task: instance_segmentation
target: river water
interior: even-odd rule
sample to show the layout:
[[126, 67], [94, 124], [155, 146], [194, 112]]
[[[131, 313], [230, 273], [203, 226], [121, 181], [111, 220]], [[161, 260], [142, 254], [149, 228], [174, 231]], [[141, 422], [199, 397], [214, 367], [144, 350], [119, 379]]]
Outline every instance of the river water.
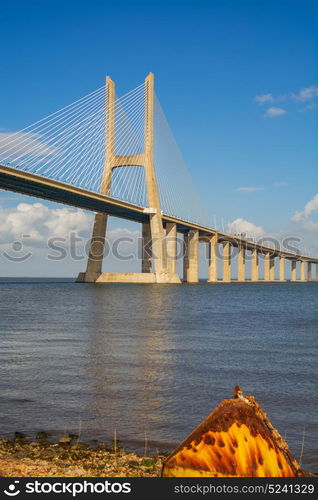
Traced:
[[239, 384], [247, 394], [253, 394], [268, 414], [273, 424], [286, 439], [296, 458], [300, 458], [303, 443], [302, 464], [307, 471], [318, 472], [317, 355], [318, 333], [318, 283], [187, 285], [156, 285], [110, 284], [98, 286], [70, 282], [23, 280], [18, 283], [1, 281], [0, 289], [0, 437], [12, 436], [15, 430], [25, 432], [31, 437], [38, 431], [46, 430], [56, 437], [65, 432], [79, 433], [83, 441], [101, 440], [111, 442], [115, 432], [125, 449], [143, 452], [146, 443], [147, 451], [170, 450], [191, 431], [224, 399], [232, 397], [233, 386]]

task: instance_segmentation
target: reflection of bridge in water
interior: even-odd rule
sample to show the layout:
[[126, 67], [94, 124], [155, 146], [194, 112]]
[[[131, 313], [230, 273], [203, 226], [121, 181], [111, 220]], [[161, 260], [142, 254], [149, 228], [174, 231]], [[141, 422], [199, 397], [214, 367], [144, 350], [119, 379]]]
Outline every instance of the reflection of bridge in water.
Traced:
[[[85, 282], [181, 283], [177, 271], [177, 232], [183, 233], [184, 248], [183, 265], [183, 280], [190, 283], [198, 282], [198, 250], [201, 240], [209, 244], [209, 261], [208, 282], [218, 283], [219, 244], [222, 248], [222, 282], [231, 282], [231, 262], [232, 246], [237, 248], [238, 282], [246, 281], [246, 251], [251, 253], [251, 282], [260, 281], [259, 262], [260, 253], [264, 259], [264, 270], [263, 281], [285, 282], [286, 260], [291, 261], [291, 281], [318, 281], [318, 259], [283, 249], [273, 248], [243, 237], [219, 231], [212, 227], [209, 216], [205, 213], [154, 92], [154, 78], [150, 73], [142, 85], [120, 98], [115, 98], [115, 84], [107, 77], [105, 86], [31, 126], [14, 134], [5, 134], [0, 144], [0, 187], [9, 190], [89, 210], [96, 212], [90, 252], [86, 272], [79, 274], [78, 281]], [[142, 273], [112, 273], [102, 272], [102, 267], [108, 215], [131, 220], [142, 224], [143, 246]], [[275, 280], [275, 264], [278, 260], [278, 280]], [[316, 269], [315, 277], [312, 272], [313, 263]], [[297, 262], [300, 268], [297, 280]]]

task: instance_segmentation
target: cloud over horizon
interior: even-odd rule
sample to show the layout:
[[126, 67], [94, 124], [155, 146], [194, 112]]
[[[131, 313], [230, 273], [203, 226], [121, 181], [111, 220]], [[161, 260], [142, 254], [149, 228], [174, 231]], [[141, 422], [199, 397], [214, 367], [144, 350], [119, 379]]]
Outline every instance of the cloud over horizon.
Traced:
[[287, 182], [283, 181], [276, 181], [278, 182], [274, 182], [273, 185], [275, 188], [284, 187], [282, 186], [287, 186], [288, 184]]
[[[291, 92], [281, 95], [275, 96], [271, 93], [267, 93], [256, 95], [253, 100], [262, 106], [268, 103], [275, 103], [284, 102], [292, 104], [292, 102], [297, 103], [304, 103], [308, 102], [307, 106], [297, 110], [303, 112], [315, 109], [318, 107], [318, 104], [315, 102], [310, 102], [311, 101], [318, 97], [318, 85], [311, 85], [301, 89], [297, 92]], [[271, 107], [265, 112], [265, 116], [274, 117], [288, 113], [285, 109], [278, 107]]]
[[[21, 202], [16, 207], [8, 208], [4, 208], [0, 206], [0, 244], [7, 243], [11, 243], [26, 236], [28, 245], [40, 246], [48, 241], [49, 238], [63, 238], [67, 240], [71, 232], [90, 238], [94, 220], [94, 214], [80, 209], [71, 209], [67, 207], [55, 208], [50, 208], [39, 202], [31, 203]], [[107, 239], [113, 241], [123, 238], [129, 238], [135, 241], [140, 235], [142, 231], [136, 230], [132, 230], [121, 227], [117, 227], [107, 230]]]
[[272, 117], [276, 117], [287, 113], [287, 111], [282, 108], [276, 107], [271, 107], [266, 111], [265, 116]]
[[237, 192], [250, 192], [259, 191], [265, 189], [262, 187], [239, 187], [234, 190]]
[[273, 102], [274, 100], [274, 98], [272, 94], [270, 93], [266, 94], [263, 94], [255, 96], [255, 101], [261, 103], [269, 102]]
[[230, 234], [237, 234], [244, 233], [249, 237], [258, 238], [265, 235], [265, 233], [264, 229], [260, 226], [258, 226], [253, 223], [246, 220], [242, 218], [238, 218], [233, 221], [227, 225], [227, 229]]
[[71, 209], [67, 207], [57, 208], [49, 208], [41, 203], [37, 202], [35, 203], [19, 203], [15, 208], [6, 208], [0, 207], [0, 243], [6, 243], [15, 239], [19, 239], [23, 237], [27, 237], [28, 244], [37, 244], [44, 243], [48, 238], [55, 237], [68, 238], [70, 231], [80, 233], [91, 227], [92, 221], [92, 215], [87, 213], [80, 209]]
[[318, 97], [318, 86], [312, 85], [310, 86], [302, 89], [296, 94], [292, 93], [290, 98], [292, 98], [299, 101], [305, 101], [310, 100], [316, 97]]
[[291, 220], [295, 222], [304, 221], [308, 219], [313, 213], [318, 212], [318, 194], [317, 194], [308, 202], [307, 202], [303, 210], [301, 211], [296, 211], [291, 218]]
[[318, 213], [318, 192], [313, 198], [306, 203], [302, 211], [297, 211], [292, 215], [291, 220], [293, 224], [293, 231], [301, 235], [302, 239], [307, 242], [307, 244], [313, 253], [317, 256], [318, 248], [318, 227], [317, 216], [315, 221], [311, 217]]

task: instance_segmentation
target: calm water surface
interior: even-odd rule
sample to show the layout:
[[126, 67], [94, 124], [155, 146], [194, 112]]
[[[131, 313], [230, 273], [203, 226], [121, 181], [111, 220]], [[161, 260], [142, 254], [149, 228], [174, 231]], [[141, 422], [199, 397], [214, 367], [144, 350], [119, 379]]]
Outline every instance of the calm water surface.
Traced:
[[56, 436], [65, 431], [80, 433], [83, 440], [111, 440], [115, 430], [125, 449], [143, 450], [146, 436], [150, 449], [168, 450], [186, 436], [221, 400], [231, 397], [233, 387], [238, 384], [260, 402], [276, 427], [287, 440], [298, 460], [304, 438], [303, 464], [307, 470], [318, 471], [317, 359], [318, 327], [318, 283], [299, 284], [161, 285], [91, 285], [70, 283], [2, 283], [0, 289], [0, 436], [10, 435], [17, 430], [33, 435], [39, 430], [51, 430]]

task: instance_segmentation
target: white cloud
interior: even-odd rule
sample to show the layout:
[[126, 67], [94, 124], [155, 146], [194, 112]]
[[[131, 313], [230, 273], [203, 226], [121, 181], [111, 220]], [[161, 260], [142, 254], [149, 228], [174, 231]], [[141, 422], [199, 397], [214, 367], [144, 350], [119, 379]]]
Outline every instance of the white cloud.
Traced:
[[312, 103], [310, 104], [309, 104], [303, 108], [302, 108], [297, 111], [301, 112], [305, 112], [307, 111], [316, 109], [318, 107], [318, 103]]
[[[318, 97], [318, 86], [312, 85], [302, 89], [297, 92], [292, 92], [285, 94], [275, 96], [271, 93], [256, 95], [254, 100], [260, 104], [273, 103], [288, 101], [305, 102], [310, 101]], [[271, 107], [266, 111], [265, 115], [271, 117], [275, 117], [286, 113], [287, 111], [285, 109], [277, 107]], [[304, 112], [310, 110], [317, 109], [318, 103], [313, 102], [298, 110], [300, 112]]]
[[[304, 224], [304, 226], [307, 231], [310, 231], [316, 233], [318, 232], [318, 222], [315, 222], [310, 220], [306, 220]], [[317, 235], [316, 236], [317, 238]]]
[[38, 244], [52, 237], [60, 237], [67, 238], [72, 230], [77, 233], [81, 233], [91, 227], [92, 223], [92, 215], [85, 212], [79, 209], [70, 209], [65, 207], [54, 209], [49, 208], [41, 203], [19, 203], [15, 208], [5, 208], [0, 207], [0, 242], [6, 242], [23, 237], [27, 237], [28, 243]]
[[239, 234], [244, 233], [247, 237], [260, 238], [258, 237], [264, 236], [265, 232], [263, 228], [252, 223], [242, 218], [238, 218], [232, 222], [227, 225], [227, 231], [231, 234]]
[[51, 210], [48, 218], [44, 224], [48, 229], [51, 236], [67, 237], [71, 231], [78, 232], [78, 233], [88, 229], [90, 226], [91, 220], [91, 216], [80, 209], [72, 210], [66, 207]]
[[266, 111], [265, 115], [269, 117], [276, 117], [281, 115], [286, 114], [286, 110], [283, 109], [278, 107], [271, 107]]
[[318, 97], [318, 86], [316, 86], [312, 85], [299, 91], [298, 94], [291, 94], [291, 96], [294, 100], [301, 101], [305, 101], [310, 100], [316, 97]]
[[273, 102], [274, 100], [273, 95], [270, 93], [266, 94], [264, 94], [255, 96], [255, 101], [261, 103], [269, 102]]
[[111, 240], [117, 240], [121, 238], [125, 238], [136, 239], [141, 236], [141, 231], [139, 230], [131, 230], [126, 228], [116, 227], [107, 232], [107, 238]]
[[[294, 224], [293, 225], [293, 230], [294, 234], [298, 234], [303, 242], [306, 242], [306, 247], [310, 249], [309, 253], [318, 256], [318, 224], [317, 220], [310, 219], [311, 216], [318, 213], [318, 193], [303, 207], [305, 208], [301, 211], [295, 212], [291, 218], [291, 220]], [[304, 247], [304, 244], [301, 246]]]
[[23, 157], [27, 155], [44, 156], [54, 154], [54, 149], [45, 142], [39, 134], [25, 132], [10, 133], [6, 132], [4, 133], [0, 133], [0, 161], [7, 162], [13, 161], [16, 157]]
[[279, 182], [274, 182], [273, 185], [276, 189], [277, 188], [282, 187], [288, 185], [288, 183], [284, 181], [277, 181]]
[[240, 192], [252, 192], [257, 191], [265, 189], [261, 187], [238, 187], [240, 188], [236, 188], [235, 191]]
[[293, 222], [303, 221], [309, 218], [313, 213], [318, 212], [318, 194], [316, 194], [305, 206], [303, 210], [304, 211], [295, 212], [291, 219]]

